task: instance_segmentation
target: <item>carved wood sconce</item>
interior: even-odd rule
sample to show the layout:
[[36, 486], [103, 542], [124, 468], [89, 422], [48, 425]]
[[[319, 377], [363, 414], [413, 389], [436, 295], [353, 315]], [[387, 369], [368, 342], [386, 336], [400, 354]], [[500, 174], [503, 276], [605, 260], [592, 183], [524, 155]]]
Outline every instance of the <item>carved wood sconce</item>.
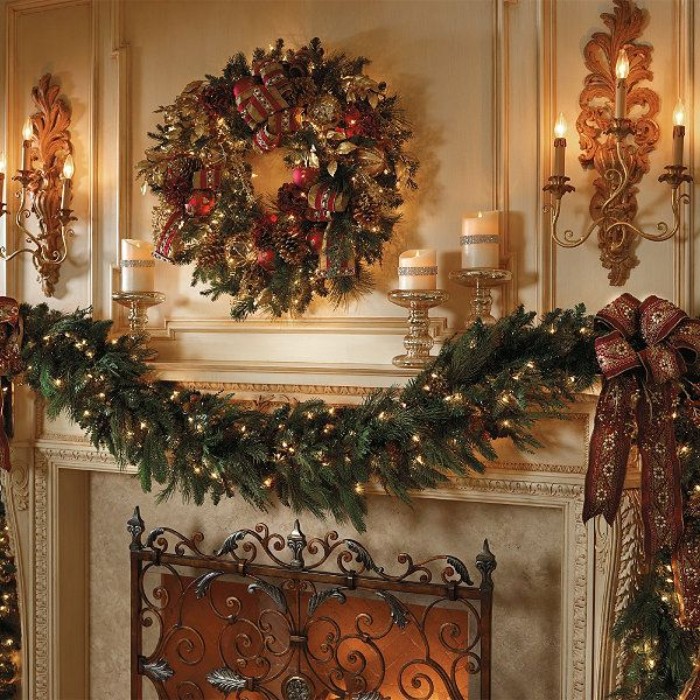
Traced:
[[579, 98], [580, 113], [576, 123], [582, 151], [578, 159], [585, 169], [594, 169], [598, 175], [593, 184], [595, 189], [589, 208], [592, 222], [578, 238], [571, 230], [557, 232], [562, 195], [573, 190], [563, 169], [565, 141], [561, 136], [555, 140], [555, 170], [544, 190], [552, 193], [554, 202], [544, 207], [551, 215], [552, 237], [562, 247], [577, 247], [597, 229], [602, 265], [609, 270], [610, 285], [621, 286], [628, 280], [630, 270], [638, 264], [633, 248], [638, 237], [653, 241], [665, 241], [680, 230], [680, 203], [689, 201], [689, 196], [679, 191], [680, 184], [693, 181], [682, 164], [684, 127], [679, 123], [673, 129], [674, 161], [658, 179], [671, 185], [672, 224], [659, 222], [654, 233], [646, 232], [634, 224], [638, 209], [637, 196], [639, 183], [649, 171], [649, 157], [659, 139], [660, 131], [656, 118], [659, 112], [659, 96], [649, 87], [639, 85], [654, 78], [650, 69], [652, 46], [637, 42], [648, 21], [648, 12], [637, 7], [632, 0], [615, 0], [613, 13], [605, 13], [600, 16], [610, 33], [596, 32], [584, 48], [585, 64], [589, 71]]
[[[23, 129], [22, 167], [12, 179], [20, 183], [19, 208], [15, 216], [15, 224], [25, 237], [28, 246], [7, 254], [5, 247], [0, 247], [0, 258], [8, 261], [22, 253], [30, 253], [45, 296], [53, 296], [61, 265], [67, 256], [67, 239], [73, 233], [69, 226], [75, 219], [70, 208], [73, 170], [72, 148], [69, 131], [71, 112], [70, 107], [60, 95], [60, 87], [51, 84], [52, 74], [44, 74], [32, 91], [32, 97], [38, 110], [28, 118]], [[27, 226], [32, 216], [36, 218], [36, 228], [32, 231]], [[5, 205], [0, 202], [0, 216], [6, 212]], [[0, 179], [0, 199], [2, 194], [2, 183]]]

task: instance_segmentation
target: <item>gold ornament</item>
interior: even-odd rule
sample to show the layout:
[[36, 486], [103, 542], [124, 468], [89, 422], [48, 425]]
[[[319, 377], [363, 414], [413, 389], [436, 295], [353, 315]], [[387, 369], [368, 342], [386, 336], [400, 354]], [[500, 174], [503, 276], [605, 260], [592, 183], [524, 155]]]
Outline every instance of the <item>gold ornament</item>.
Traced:
[[374, 177], [383, 172], [386, 167], [386, 162], [384, 153], [379, 148], [366, 148], [362, 147], [357, 149], [355, 153], [359, 167], [363, 171], [369, 175]]
[[334, 126], [340, 121], [342, 114], [342, 107], [338, 99], [334, 96], [330, 94], [323, 94], [311, 103], [307, 110], [307, 116], [316, 127], [323, 128]]

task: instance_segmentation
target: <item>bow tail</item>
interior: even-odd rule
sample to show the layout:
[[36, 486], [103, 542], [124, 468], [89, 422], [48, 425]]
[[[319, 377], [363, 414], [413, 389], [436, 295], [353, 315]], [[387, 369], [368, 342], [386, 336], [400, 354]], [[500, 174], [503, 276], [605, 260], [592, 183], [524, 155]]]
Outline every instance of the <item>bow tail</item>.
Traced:
[[679, 698], [679, 700], [700, 700], [700, 660], [697, 664], [695, 669]]
[[638, 446], [642, 460], [642, 513], [645, 529], [645, 551], [652, 556], [662, 547], [675, 548], [680, 540], [683, 530], [682, 498], [680, 479], [680, 466], [676, 450], [675, 432], [672, 415], [675, 390], [671, 382], [662, 385], [647, 383], [638, 406]]
[[597, 406], [593, 433], [591, 439], [589, 454], [589, 465], [586, 476], [583, 516], [584, 522], [597, 515], [602, 514], [607, 522], [612, 526], [620, 501], [625, 479], [627, 463], [630, 451], [635, 417], [633, 398], [637, 390], [637, 380], [631, 375], [623, 375], [604, 382]]
[[[700, 532], [687, 530], [684, 534], [682, 539], [674, 556], [673, 565], [676, 591], [679, 593], [681, 620], [684, 625], [693, 628], [700, 628]], [[700, 694], [700, 679], [698, 679], [698, 691]]]

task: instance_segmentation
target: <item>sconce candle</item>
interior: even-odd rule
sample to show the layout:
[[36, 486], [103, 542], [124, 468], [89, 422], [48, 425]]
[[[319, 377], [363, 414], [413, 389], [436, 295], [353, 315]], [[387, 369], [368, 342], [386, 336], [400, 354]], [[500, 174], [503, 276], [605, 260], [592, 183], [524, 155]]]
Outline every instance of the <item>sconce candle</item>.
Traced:
[[623, 119], [626, 115], [627, 87], [626, 80], [629, 74], [630, 67], [627, 52], [622, 48], [618, 54], [615, 70], [617, 79], [616, 92], [615, 115], [616, 119]]
[[499, 223], [500, 211], [496, 211], [477, 212], [469, 214], [463, 218], [462, 227], [462, 234], [460, 239], [462, 255], [462, 269], [486, 268], [497, 269], [500, 263], [499, 240]]
[[685, 110], [683, 102], [679, 99], [674, 110], [673, 117], [674, 126], [673, 131], [673, 165], [680, 166], [683, 161], [683, 151], [685, 131], [684, 121], [685, 119]]
[[22, 130], [23, 141], [22, 146], [21, 169], [26, 172], [29, 168], [29, 151], [31, 147], [31, 141], [33, 134], [33, 126], [30, 118], [28, 117], [24, 123]]
[[554, 131], [555, 135], [554, 144], [555, 153], [554, 154], [554, 164], [553, 175], [558, 176], [564, 176], [565, 172], [565, 165], [566, 139], [564, 138], [567, 130], [567, 124], [563, 114], [560, 112], [555, 124]]
[[436, 253], [433, 249], [416, 249], [406, 251], [400, 254], [398, 272], [400, 290], [432, 290], [436, 289], [437, 276]]
[[0, 210], [2, 210], [2, 204], [4, 201], [4, 184], [6, 168], [6, 163], [4, 153], [0, 152]]
[[154, 245], [148, 242], [134, 239], [122, 239], [121, 244], [121, 259], [120, 263], [121, 275], [121, 292], [149, 292], [154, 290], [154, 275], [155, 261], [152, 256]]
[[72, 156], [69, 154], [64, 161], [63, 170], [63, 176], [61, 202], [60, 208], [67, 211], [70, 207], [72, 178], [74, 174], [74, 164]]

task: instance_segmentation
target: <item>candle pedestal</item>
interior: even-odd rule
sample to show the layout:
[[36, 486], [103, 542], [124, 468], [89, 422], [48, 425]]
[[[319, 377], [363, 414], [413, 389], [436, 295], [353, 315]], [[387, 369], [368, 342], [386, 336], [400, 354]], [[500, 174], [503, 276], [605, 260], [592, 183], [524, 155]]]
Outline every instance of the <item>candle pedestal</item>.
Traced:
[[492, 325], [497, 321], [491, 313], [492, 301], [491, 288], [504, 285], [510, 281], [512, 277], [511, 271], [492, 268], [476, 268], [474, 269], [463, 269], [449, 273], [450, 280], [462, 286], [473, 289], [473, 296], [470, 302], [471, 310], [466, 322], [467, 328], [479, 319], [486, 325]]
[[128, 321], [131, 335], [148, 335], [147, 329], [148, 319], [148, 309], [154, 306], [161, 304], [165, 299], [165, 295], [159, 292], [116, 292], [112, 294], [112, 299], [120, 305], [129, 309]]
[[396, 367], [421, 369], [425, 368], [435, 358], [429, 354], [434, 344], [434, 340], [429, 332], [429, 309], [438, 306], [446, 301], [450, 296], [443, 290], [403, 290], [397, 289], [388, 293], [388, 299], [396, 305], [409, 310], [408, 324], [409, 332], [405, 337], [403, 343], [406, 350], [406, 354], [394, 357], [392, 362]]

